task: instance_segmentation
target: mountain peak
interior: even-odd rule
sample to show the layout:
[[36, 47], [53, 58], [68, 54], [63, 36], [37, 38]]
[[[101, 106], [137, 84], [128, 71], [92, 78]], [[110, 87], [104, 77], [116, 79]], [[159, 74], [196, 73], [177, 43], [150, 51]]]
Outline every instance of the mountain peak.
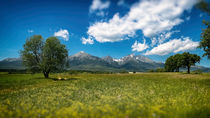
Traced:
[[104, 60], [108, 62], [112, 62], [113, 60], [114, 59], [110, 56], [106, 56], [102, 58]]
[[2, 60], [3, 61], [10, 62], [22, 60], [19, 58], [7, 58]]
[[79, 53], [86, 53], [84, 51], [80, 51]]
[[141, 55], [137, 55], [135, 56], [136, 60], [140, 60], [140, 61], [149, 63], [153, 63], [156, 62], [147, 57]]
[[106, 56], [104, 57], [102, 58], [104, 59], [114, 59], [110, 56]]
[[133, 58], [135, 56], [133, 52], [132, 54], [128, 55], [129, 57]]
[[72, 56], [76, 57], [87, 56], [89, 56], [89, 54], [84, 52], [85, 51], [81, 51], [79, 52]]

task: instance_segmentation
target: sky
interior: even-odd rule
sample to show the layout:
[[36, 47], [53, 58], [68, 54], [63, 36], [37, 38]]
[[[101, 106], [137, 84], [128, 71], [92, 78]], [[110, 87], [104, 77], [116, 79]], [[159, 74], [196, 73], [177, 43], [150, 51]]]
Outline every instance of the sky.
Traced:
[[[66, 45], [70, 56], [80, 51], [83, 51], [92, 55], [100, 57], [107, 56], [111, 56], [114, 58], [120, 58], [130, 54], [143, 55], [152, 59], [158, 62], [164, 62], [170, 56], [179, 53], [188, 52], [202, 56], [204, 52], [203, 50], [198, 48], [202, 30], [206, 26], [202, 24], [202, 20], [210, 18], [207, 14], [195, 8], [196, 0], [0, 0], [0, 60], [10, 57], [19, 57], [19, 53], [28, 37], [35, 35], [42, 35], [44, 39], [46, 39], [51, 36], [57, 36], [61, 42]], [[207, 67], [210, 67], [210, 60], [203, 56], [199, 65]]]

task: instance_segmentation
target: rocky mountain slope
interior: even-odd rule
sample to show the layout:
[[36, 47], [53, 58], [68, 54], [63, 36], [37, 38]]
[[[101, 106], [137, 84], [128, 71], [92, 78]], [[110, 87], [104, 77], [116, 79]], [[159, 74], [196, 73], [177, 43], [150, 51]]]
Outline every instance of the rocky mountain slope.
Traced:
[[[111, 56], [102, 57], [102, 58], [95, 56], [89, 54], [82, 51], [78, 52], [78, 53], [68, 57], [69, 61], [69, 65], [70, 65], [68, 69], [75, 70], [80, 70], [99, 71], [111, 71], [115, 72], [120, 71], [136, 71], [143, 72], [147, 71], [151, 69], [162, 68], [164, 67], [164, 63], [162, 63], [156, 62], [146, 57], [141, 55], [137, 55], [131, 54], [127, 56], [123, 57], [119, 59], [112, 58]], [[24, 69], [24, 66], [23, 66], [20, 58], [8, 58], [1, 61], [0, 62], [0, 69]], [[210, 69], [208, 68], [203, 67], [199, 66], [194, 66], [193, 68], [192, 66], [192, 70], [200, 69], [204, 71], [205, 72], [210, 72]]]

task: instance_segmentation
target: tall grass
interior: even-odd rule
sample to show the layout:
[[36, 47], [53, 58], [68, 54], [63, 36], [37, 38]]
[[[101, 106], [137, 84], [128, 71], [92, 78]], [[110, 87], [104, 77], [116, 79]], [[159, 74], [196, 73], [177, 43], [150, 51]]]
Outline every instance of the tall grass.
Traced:
[[[68, 80], [62, 81], [56, 81], [53, 79], [44, 79], [41, 74], [10, 74], [2, 73], [0, 76], [0, 118], [11, 117], [73, 117], [78, 118], [91, 117], [95, 118], [100, 117], [114, 117], [112, 118], [120, 117], [124, 118], [141, 117], [178, 117], [183, 118], [187, 117], [192, 118], [196, 118], [201, 117], [206, 118], [210, 117], [210, 74], [192, 74], [170, 73], [152, 73], [130, 74], [91, 74], [63, 75], [68, 78]], [[57, 78], [63, 74], [52, 74], [50, 78]]]

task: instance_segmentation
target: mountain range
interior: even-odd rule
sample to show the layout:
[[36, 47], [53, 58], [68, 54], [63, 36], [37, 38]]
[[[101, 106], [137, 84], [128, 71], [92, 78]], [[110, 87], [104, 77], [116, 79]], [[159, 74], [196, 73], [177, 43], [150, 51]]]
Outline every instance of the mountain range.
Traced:
[[[151, 69], [163, 68], [164, 67], [164, 63], [154, 61], [146, 57], [141, 55], [137, 55], [131, 54], [127, 56], [123, 57], [119, 59], [112, 58], [111, 56], [102, 57], [102, 58], [95, 56], [89, 54], [82, 51], [78, 52], [78, 53], [68, 57], [69, 65], [70, 65], [68, 69], [73, 70], [80, 70], [99, 71], [109, 71], [113, 72], [126, 71], [132, 71], [143, 72], [147, 71]], [[25, 69], [25, 68], [22, 64], [21, 58], [7, 58], [1, 61], [0, 62], [0, 69]], [[199, 69], [205, 72], [210, 72], [210, 68], [206, 68], [201, 66], [195, 66], [191, 68], [193, 69], [191, 70]]]

